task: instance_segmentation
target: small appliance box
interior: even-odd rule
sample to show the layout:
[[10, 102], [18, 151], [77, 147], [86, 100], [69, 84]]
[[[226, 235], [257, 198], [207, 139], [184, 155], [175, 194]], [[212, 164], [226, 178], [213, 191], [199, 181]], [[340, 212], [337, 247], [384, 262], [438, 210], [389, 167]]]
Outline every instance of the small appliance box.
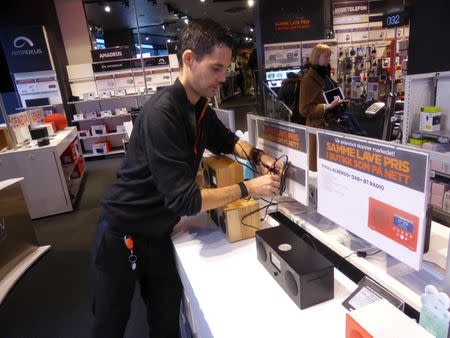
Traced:
[[92, 125], [91, 128], [91, 133], [93, 136], [98, 135], [102, 135], [107, 134], [106, 128], [107, 127], [103, 124], [99, 125]]
[[94, 100], [96, 97], [95, 92], [86, 92], [88, 93], [83, 93], [83, 99], [87, 101], [92, 100]]
[[385, 299], [382, 299], [374, 303], [365, 306], [346, 314], [346, 333], [345, 338], [360, 338], [403, 337], [426, 338], [432, 338], [433, 335], [417, 324], [415, 320], [407, 316]]
[[90, 130], [88, 129], [84, 130], [82, 130], [78, 131], [78, 135], [80, 138], [84, 138], [90, 136]]
[[111, 110], [102, 110], [104, 111], [100, 111], [100, 116], [103, 117], [111, 117], [113, 115]]
[[128, 113], [127, 108], [116, 108], [115, 111], [115, 113], [120, 115], [121, 114], [126, 114]]
[[64, 164], [69, 164], [75, 162], [79, 155], [78, 156], [78, 151], [76, 145], [76, 140], [69, 145], [69, 146], [63, 153], [60, 157], [61, 163]]
[[101, 141], [103, 142], [98, 142], [92, 145], [92, 150], [94, 154], [98, 155], [102, 155], [107, 153], [111, 150], [111, 146], [109, 141]]
[[77, 162], [73, 172], [72, 173], [70, 178], [73, 179], [75, 179], [81, 177], [83, 173], [85, 165], [84, 160], [83, 158], [80, 158]]
[[97, 114], [94, 110], [94, 112], [87, 112], [85, 117], [87, 118], [85, 119], [95, 119], [97, 118]]
[[439, 107], [427, 106], [421, 108], [420, 119], [420, 130], [423, 131], [427, 131], [431, 132], [440, 131], [441, 129], [441, 108]]
[[73, 117], [74, 121], [79, 121], [84, 120], [84, 114], [74, 114]]

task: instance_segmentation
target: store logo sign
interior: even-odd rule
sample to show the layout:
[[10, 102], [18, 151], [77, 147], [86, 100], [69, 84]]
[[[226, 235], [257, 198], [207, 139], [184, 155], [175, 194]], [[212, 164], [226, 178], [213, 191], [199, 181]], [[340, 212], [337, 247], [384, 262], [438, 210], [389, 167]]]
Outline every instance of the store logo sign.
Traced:
[[122, 51], [116, 51], [114, 52], [100, 53], [99, 56], [100, 59], [109, 58], [113, 58], [122, 57], [123, 55]]
[[24, 36], [19, 36], [14, 39], [14, 47], [16, 48], [20, 48], [24, 47], [27, 42], [29, 46], [32, 47], [34, 46], [33, 42], [28, 38]]
[[158, 64], [160, 65], [164, 65], [167, 64], [167, 60], [163, 59], [165, 58], [161, 58], [158, 60]]
[[24, 36], [19, 36], [14, 39], [14, 40], [13, 44], [16, 49], [20, 49], [22, 50], [16, 50], [11, 53], [13, 56], [26, 55], [36, 55], [43, 54], [43, 53], [42, 49], [22, 49], [24, 47], [27, 45], [32, 48], [33, 46], [34, 48], [34, 44], [32, 40]]

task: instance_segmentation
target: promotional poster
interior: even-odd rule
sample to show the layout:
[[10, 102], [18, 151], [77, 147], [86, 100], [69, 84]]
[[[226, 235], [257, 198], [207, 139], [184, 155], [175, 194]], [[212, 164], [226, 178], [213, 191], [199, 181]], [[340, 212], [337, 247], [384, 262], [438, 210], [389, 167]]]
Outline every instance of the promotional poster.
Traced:
[[380, 144], [318, 131], [318, 212], [343, 227], [401, 261], [418, 270], [421, 263], [424, 241], [428, 183], [428, 155], [408, 148]]

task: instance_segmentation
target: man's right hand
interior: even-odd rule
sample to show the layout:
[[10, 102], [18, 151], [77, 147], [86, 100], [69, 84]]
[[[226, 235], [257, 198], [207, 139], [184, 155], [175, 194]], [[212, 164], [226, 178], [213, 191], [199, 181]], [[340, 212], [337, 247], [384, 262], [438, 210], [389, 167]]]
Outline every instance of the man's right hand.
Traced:
[[243, 182], [246, 186], [250, 196], [255, 197], [266, 197], [270, 198], [275, 196], [279, 194], [280, 182], [280, 176], [275, 174], [271, 173], [264, 175], [248, 181]]

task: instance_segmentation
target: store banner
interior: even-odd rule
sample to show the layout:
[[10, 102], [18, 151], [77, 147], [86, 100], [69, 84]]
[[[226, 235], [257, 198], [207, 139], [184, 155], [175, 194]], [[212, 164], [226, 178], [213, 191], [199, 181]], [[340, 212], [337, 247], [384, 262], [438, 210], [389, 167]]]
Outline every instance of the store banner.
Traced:
[[113, 61], [130, 59], [131, 58], [131, 54], [128, 46], [117, 46], [119, 47], [115, 47], [103, 49], [95, 49], [91, 50], [92, 59], [94, 63], [101, 62]]
[[31, 26], [29, 27], [20, 27], [3, 30], [0, 34], [0, 39], [7, 61], [10, 73], [20, 73], [42, 71], [52, 70], [53, 69], [49, 52], [46, 40], [45, 29], [43, 26]]
[[393, 146], [325, 132], [318, 132], [318, 212], [406, 264], [418, 270], [421, 265], [424, 244], [426, 211], [428, 202], [428, 154], [413, 150], [404, 146]]
[[286, 188], [285, 193], [304, 205], [308, 205], [308, 170], [307, 141], [305, 128], [294, 124], [271, 119], [258, 119], [256, 122], [256, 147], [263, 150], [275, 159], [279, 159], [284, 164], [288, 158], [290, 163], [286, 175]]
[[324, 1], [316, 1], [302, 2], [286, 0], [280, 1], [262, 1], [259, 5], [259, 12], [261, 23], [261, 35], [263, 40], [263, 44], [283, 42], [301, 41], [319, 39], [325, 38], [325, 28], [330, 25], [325, 23]]
[[94, 73], [98, 73], [112, 71], [116, 71], [130, 69], [131, 67], [131, 62], [126, 60], [122, 61], [118, 61], [108, 62], [96, 63], [92, 64], [93, 69]]
[[369, 22], [369, 11], [367, 3], [355, 2], [348, 2], [341, 4], [333, 4], [333, 25], [342, 25], [364, 23]]
[[[169, 57], [167, 56], [157, 56], [155, 57], [143, 58], [144, 66], [146, 68], [158, 67], [163, 66], [169, 66]], [[141, 59], [134, 59], [133, 62], [133, 68], [142, 68], [142, 66]]]

